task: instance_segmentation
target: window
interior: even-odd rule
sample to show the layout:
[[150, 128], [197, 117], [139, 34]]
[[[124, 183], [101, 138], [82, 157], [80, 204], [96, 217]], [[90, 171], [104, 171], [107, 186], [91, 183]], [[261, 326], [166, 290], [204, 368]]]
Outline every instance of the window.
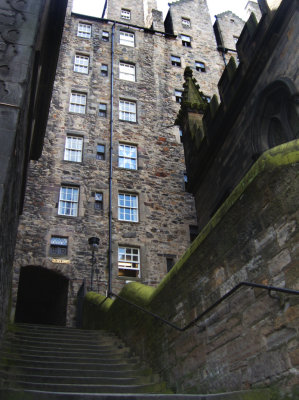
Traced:
[[126, 247], [119, 247], [118, 250], [118, 275], [121, 276], [136, 277], [140, 277], [140, 255], [139, 250], [138, 248]]
[[126, 100], [120, 100], [119, 103], [119, 119], [122, 120], [132, 122], [136, 122], [136, 104], [137, 103]]
[[195, 67], [197, 71], [206, 72], [206, 70], [205, 63], [199, 61], [195, 61]]
[[101, 193], [96, 192], [94, 195], [95, 202], [94, 203], [94, 209], [100, 211], [104, 210], [103, 209], [103, 194]]
[[131, 11], [126, 9], [121, 9], [121, 18], [129, 20], [131, 19]]
[[185, 28], [189, 28], [191, 27], [191, 23], [190, 19], [184, 18], [182, 16], [181, 22], [182, 20], [182, 26]]
[[167, 272], [169, 272], [173, 267], [175, 263], [175, 262], [174, 258], [166, 258], [167, 266]]
[[68, 245], [68, 238], [55, 236], [52, 236], [50, 242], [50, 255], [61, 256], [65, 256], [67, 255]]
[[72, 112], [78, 113], [85, 114], [86, 110], [86, 94], [76, 92], [72, 92], [71, 95], [70, 102], [69, 111]]
[[208, 103], [210, 103], [211, 99], [211, 97], [210, 96], [202, 95], [203, 100], [204, 100]]
[[179, 90], [175, 90], [175, 95], [176, 101], [177, 103], [181, 103], [182, 101], [182, 99], [183, 91]]
[[186, 35], [181, 35], [182, 45], [186, 47], [191, 47], [191, 37]]
[[98, 160], [105, 160], [105, 145], [97, 145], [97, 149], [96, 158]]
[[102, 31], [102, 41], [110, 42], [109, 41], [109, 32], [107, 31]]
[[138, 196], [136, 195], [126, 194], [122, 193], [118, 195], [118, 219], [121, 221], [138, 222]]
[[80, 162], [82, 161], [82, 157], [83, 139], [82, 137], [67, 135], [65, 144], [64, 159], [64, 160], [69, 161], [76, 162]]
[[171, 62], [173, 66], [176, 66], [181, 67], [181, 58], [176, 56], [173, 56], [172, 54], [171, 58]]
[[134, 47], [135, 43], [134, 33], [132, 33], [124, 31], [120, 31], [120, 44], [123, 45], [127, 46]]
[[102, 63], [100, 72], [101, 76], [105, 77], [108, 76], [108, 65], [104, 64], [103, 65]]
[[103, 103], [100, 103], [99, 106], [99, 116], [102, 117], [107, 117], [107, 105]]
[[183, 131], [180, 127], [179, 130], [179, 134], [181, 144], [183, 141]]
[[184, 173], [184, 184], [185, 190], [187, 190], [188, 184], [188, 178], [187, 173]]
[[119, 151], [118, 166], [121, 168], [131, 169], [136, 170], [137, 168], [137, 147], [135, 146], [123, 144], [119, 144]]
[[89, 68], [89, 58], [90, 57], [77, 54], [75, 56], [74, 67], [74, 71], [77, 72], [85, 74], [88, 74]]
[[80, 21], [78, 25], [77, 36], [85, 38], [91, 38], [91, 26], [90, 24], [80, 23]]
[[77, 216], [78, 212], [79, 189], [78, 187], [63, 186], [60, 190], [59, 204], [58, 213], [59, 215], [72, 216]]
[[119, 67], [119, 78], [125, 80], [131, 81], [135, 81], [135, 65], [122, 62], [120, 62]]
[[237, 36], [233, 36], [234, 43], [236, 44], [238, 41], [239, 37]]
[[198, 226], [191, 225], [189, 226], [190, 240], [191, 244], [195, 239], [197, 236], [199, 232], [198, 231]]

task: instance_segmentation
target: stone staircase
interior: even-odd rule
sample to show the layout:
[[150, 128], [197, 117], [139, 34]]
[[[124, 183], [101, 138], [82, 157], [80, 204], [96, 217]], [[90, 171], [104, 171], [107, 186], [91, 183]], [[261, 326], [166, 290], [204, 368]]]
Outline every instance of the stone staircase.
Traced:
[[[195, 399], [243, 399], [242, 393], [215, 395], [200, 395], [172, 394], [160, 380], [158, 376], [131, 354], [129, 349], [114, 335], [104, 331], [85, 331], [76, 329], [41, 325], [17, 324], [8, 332], [2, 345], [0, 360], [0, 400], [126, 400], [167, 399], [171, 400], [180, 399], [190, 400]], [[268, 397], [255, 397], [255, 399], [264, 399]]]

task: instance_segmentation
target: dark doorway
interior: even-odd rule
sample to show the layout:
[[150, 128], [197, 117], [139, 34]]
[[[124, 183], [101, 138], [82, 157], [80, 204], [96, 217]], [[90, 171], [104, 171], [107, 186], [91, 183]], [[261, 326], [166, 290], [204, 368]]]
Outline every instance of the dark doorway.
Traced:
[[15, 320], [17, 322], [45, 324], [66, 325], [66, 314], [68, 290], [68, 279], [56, 272], [40, 267], [27, 266], [21, 268], [18, 290]]

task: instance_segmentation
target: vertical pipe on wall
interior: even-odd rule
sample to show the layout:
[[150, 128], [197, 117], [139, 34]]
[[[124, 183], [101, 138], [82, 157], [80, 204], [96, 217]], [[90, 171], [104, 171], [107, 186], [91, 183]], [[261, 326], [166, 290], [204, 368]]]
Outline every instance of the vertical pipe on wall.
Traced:
[[110, 166], [109, 177], [109, 236], [108, 257], [108, 292], [107, 294], [110, 298], [112, 291], [112, 184], [113, 170], [112, 166], [113, 156], [113, 112], [114, 90], [114, 43], [115, 21], [112, 26], [111, 41], [111, 83], [110, 88], [111, 92], [110, 93], [111, 97], [110, 112], [110, 161], [109, 168]]

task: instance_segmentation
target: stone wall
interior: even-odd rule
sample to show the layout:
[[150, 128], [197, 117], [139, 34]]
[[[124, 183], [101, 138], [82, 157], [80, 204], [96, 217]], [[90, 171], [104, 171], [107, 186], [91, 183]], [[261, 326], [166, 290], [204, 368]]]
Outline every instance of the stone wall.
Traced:
[[188, 393], [212, 393], [247, 389], [270, 388], [274, 399], [298, 398], [299, 389], [298, 370], [299, 332], [299, 311], [298, 202], [299, 142], [297, 140], [268, 151], [258, 160], [177, 264], [156, 289], [130, 284], [121, 292], [121, 296], [148, 309], [182, 328], [238, 284], [243, 281], [297, 290], [297, 295], [284, 294], [265, 290], [242, 287], [184, 332], [180, 332], [146, 315], [120, 300], [107, 300], [102, 304], [103, 298], [91, 293], [87, 297], [85, 303], [85, 328], [109, 328], [116, 332], [178, 391]]
[[258, 25], [253, 16], [247, 21], [237, 44], [238, 51], [241, 63], [237, 68], [233, 60], [227, 66], [218, 84], [221, 102], [219, 105], [217, 99], [213, 99], [202, 120], [204, 140], [197, 146], [188, 129], [188, 112], [181, 121], [181, 126], [184, 132], [183, 136], [186, 162], [190, 191], [195, 195], [199, 226], [203, 228], [221, 204], [263, 151], [282, 143], [298, 138], [298, 125], [299, 119], [296, 103], [296, 98], [299, 84], [296, 64], [298, 27], [298, 12], [295, 1], [284, 1], [275, 15], [267, 14]]
[[[31, 0], [20, 1], [12, 0], [0, 0], [0, 31], [1, 35], [0, 46], [0, 108], [1, 122], [0, 145], [0, 308], [0, 339], [5, 327], [11, 287], [13, 255], [14, 251], [19, 214], [22, 210], [27, 169], [29, 157], [36, 158], [41, 150], [44, 131], [43, 126], [46, 120], [51, 89], [57, 56], [57, 47], [55, 55], [55, 46], [59, 46], [61, 32], [66, 2], [62, 1]], [[51, 58], [44, 63], [45, 50], [43, 46], [49, 38], [49, 33], [53, 42], [48, 47], [46, 56]], [[49, 22], [54, 31], [49, 32]], [[55, 12], [55, 20], [50, 19]], [[42, 100], [40, 89], [42, 85]]]

